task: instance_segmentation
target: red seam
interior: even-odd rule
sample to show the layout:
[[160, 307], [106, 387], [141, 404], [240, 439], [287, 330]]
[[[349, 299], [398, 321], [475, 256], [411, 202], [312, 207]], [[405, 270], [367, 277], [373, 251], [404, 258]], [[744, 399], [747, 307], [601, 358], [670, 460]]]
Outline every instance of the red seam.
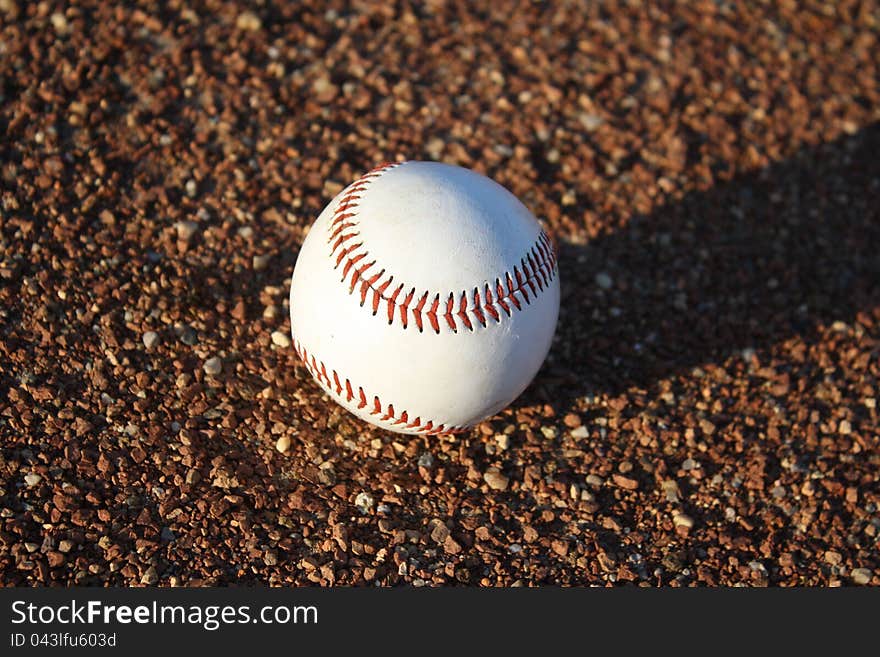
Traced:
[[[294, 349], [310, 373], [325, 390], [339, 399], [350, 403], [357, 397], [358, 402], [357, 407], [360, 411], [369, 406], [368, 397], [363, 387], [354, 385], [348, 378], [344, 378], [334, 369], [329, 370], [332, 374], [332, 378], [327, 374], [328, 369], [324, 361], [319, 361], [302, 346], [298, 340], [294, 340]], [[369, 412], [370, 416], [379, 416], [378, 421], [390, 423], [394, 426], [404, 425], [406, 429], [411, 429], [426, 435], [434, 435], [446, 433], [459, 433], [467, 431], [470, 427], [448, 426], [441, 424], [435, 424], [433, 419], [423, 423], [420, 416], [410, 422], [408, 411], [404, 410], [398, 414], [391, 403], [384, 405], [378, 396], [374, 395], [371, 408]], [[342, 380], [346, 381], [344, 386], [340, 385]], [[357, 389], [357, 396], [353, 393]], [[345, 394], [341, 394], [344, 388]]]
[[452, 316], [454, 305], [454, 293], [450, 293], [447, 302], [446, 307], [446, 311], [444, 314], [444, 318], [446, 319], [447, 323], [451, 330], [455, 332], [457, 331], [456, 325]]
[[460, 324], [471, 331], [475, 330], [470, 314], [484, 327], [488, 327], [487, 315], [497, 323], [502, 321], [500, 309], [510, 318], [514, 310], [520, 311], [542, 292], [549, 287], [556, 275], [557, 255], [551, 238], [542, 229], [536, 241], [521, 259], [519, 265], [495, 280], [494, 293], [492, 283], [486, 284], [481, 296], [479, 288], [474, 288], [471, 300], [464, 290], [456, 311], [455, 292], [433, 294], [433, 304], [425, 311], [425, 305], [432, 296], [431, 291], [423, 291], [415, 307], [409, 308], [417, 293], [413, 287], [399, 305], [396, 300], [406, 285], [402, 284], [387, 293], [395, 276], [389, 275], [383, 280], [386, 270], [382, 269], [378, 274], [367, 276], [366, 272], [377, 264], [375, 260], [358, 267], [354, 266], [367, 256], [363, 242], [351, 244], [350, 240], [358, 235], [356, 221], [358, 201], [374, 179], [399, 164], [389, 163], [376, 167], [350, 185], [341, 198], [334, 212], [329, 231], [330, 256], [335, 258], [335, 268], [342, 268], [341, 283], [349, 279], [349, 294], [353, 294], [360, 283], [359, 295], [360, 305], [365, 305], [368, 294], [372, 291], [371, 308], [375, 316], [382, 302], [386, 302], [388, 323], [393, 324], [396, 313], [403, 328], [407, 330], [411, 318], [420, 332], [424, 330], [423, 314], [435, 333], [440, 334], [439, 312], [441, 300], [447, 298], [445, 311], [442, 315], [449, 329], [456, 333]]

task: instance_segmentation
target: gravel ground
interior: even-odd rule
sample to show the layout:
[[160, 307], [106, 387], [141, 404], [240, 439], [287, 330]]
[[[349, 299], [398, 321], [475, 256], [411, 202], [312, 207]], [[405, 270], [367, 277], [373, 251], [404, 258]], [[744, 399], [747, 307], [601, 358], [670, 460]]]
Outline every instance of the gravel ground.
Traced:
[[[0, 580], [4, 585], [453, 584], [823, 585], [880, 584], [878, 496], [880, 364], [880, 8], [876, 2], [630, 2], [493, 4], [490, 12], [466, 2], [333, 2], [321, 7], [257, 2], [75, 3], [0, 0], [0, 529]], [[563, 299], [558, 333], [550, 357], [531, 388], [510, 409], [457, 437], [408, 438], [372, 429], [337, 408], [310, 378], [289, 344], [286, 293], [297, 252], [310, 223], [340, 187], [381, 161], [432, 158], [475, 168], [505, 184], [545, 221], [559, 243]]]

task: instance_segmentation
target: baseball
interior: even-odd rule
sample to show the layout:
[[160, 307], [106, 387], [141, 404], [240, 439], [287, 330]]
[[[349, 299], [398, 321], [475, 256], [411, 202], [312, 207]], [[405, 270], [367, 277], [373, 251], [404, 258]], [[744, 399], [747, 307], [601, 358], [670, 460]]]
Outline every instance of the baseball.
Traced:
[[553, 244], [529, 210], [505, 188], [477, 172], [441, 163], [413, 161], [379, 166], [349, 185], [323, 210], [306, 237], [296, 263], [290, 290], [291, 328], [295, 349], [314, 378], [335, 401], [363, 420], [390, 431], [415, 434], [436, 434], [462, 431], [503, 409], [522, 393], [538, 371], [549, 350], [557, 321], [560, 295], [557, 264]]

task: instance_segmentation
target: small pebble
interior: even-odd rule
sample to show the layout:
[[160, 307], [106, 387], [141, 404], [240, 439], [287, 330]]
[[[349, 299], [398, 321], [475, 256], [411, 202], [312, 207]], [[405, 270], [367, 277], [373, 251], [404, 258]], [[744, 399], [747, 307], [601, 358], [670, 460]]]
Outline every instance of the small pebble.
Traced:
[[143, 334], [142, 339], [144, 345], [147, 349], [151, 349], [155, 347], [159, 342], [159, 336], [157, 332], [153, 331], [148, 331]]
[[856, 568], [852, 570], [851, 575], [853, 582], [858, 585], [865, 585], [871, 582], [873, 575], [871, 570], [867, 568]]
[[236, 19], [236, 28], [246, 31], [259, 31], [262, 27], [262, 21], [256, 14], [250, 11], [243, 11]]
[[188, 325], [178, 324], [180, 325], [175, 326], [175, 332], [181, 342], [189, 346], [194, 346], [198, 341], [198, 335], [194, 328]]
[[157, 571], [154, 566], [150, 566], [143, 575], [140, 580], [141, 584], [150, 585], [155, 584], [159, 579]]
[[221, 373], [222, 369], [222, 361], [219, 357], [215, 356], [210, 358], [204, 363], [203, 368], [206, 374], [211, 376], [215, 376]]
[[613, 287], [613, 282], [612, 278], [608, 274], [604, 272], [599, 272], [595, 277], [595, 281], [598, 286], [603, 290], [609, 290]]
[[582, 422], [581, 418], [578, 414], [574, 413], [569, 413], [564, 416], [563, 420], [563, 424], [570, 428], [576, 428], [581, 426]]
[[260, 271], [265, 270], [271, 260], [272, 256], [267, 254], [262, 255], [254, 255], [252, 259], [252, 266], [255, 271]]
[[433, 541], [442, 545], [450, 534], [449, 528], [441, 521], [436, 521], [432, 530], [431, 531], [430, 536]]
[[66, 559], [64, 554], [56, 550], [51, 550], [46, 553], [48, 563], [51, 568], [55, 568], [64, 564]]
[[686, 514], [682, 513], [676, 513], [673, 517], [673, 522], [676, 527], [682, 527], [686, 529], [691, 529], [694, 525], [694, 521], [691, 517]]
[[192, 239], [198, 230], [199, 226], [195, 221], [180, 221], [175, 224], [178, 239], [185, 243], [189, 243]]
[[24, 480], [28, 487], [34, 487], [42, 481], [42, 476], [38, 474], [34, 473], [29, 474], [25, 475]]
[[433, 138], [429, 139], [425, 147], [425, 151], [427, 152], [431, 159], [437, 161], [441, 160], [445, 144], [444, 140], [434, 136]]
[[575, 439], [587, 438], [589, 435], [589, 430], [584, 424], [575, 428], [570, 432], [570, 436]]
[[484, 473], [483, 478], [491, 489], [504, 491], [508, 486], [509, 478], [504, 475], [496, 468], [491, 468]]
[[618, 474], [613, 474], [612, 477], [613, 482], [618, 486], [627, 490], [634, 490], [638, 489], [639, 485], [638, 480], [631, 478]]
[[277, 346], [283, 348], [288, 348], [291, 344], [291, 340], [287, 333], [282, 331], [276, 330], [271, 335], [272, 342]]
[[556, 427], [550, 426], [542, 426], [541, 431], [545, 438], [549, 440], [555, 439], [558, 435], [558, 431]]
[[604, 119], [600, 116], [584, 112], [578, 115], [578, 119], [586, 131], [592, 132], [599, 128], [604, 123]]
[[51, 15], [50, 20], [55, 31], [58, 36], [66, 36], [70, 34], [72, 30], [64, 14], [60, 12], [56, 12]]
[[355, 506], [365, 515], [369, 514], [374, 505], [374, 498], [368, 492], [359, 492], [355, 499]]
[[[312, 88], [315, 98], [319, 102], [329, 102], [337, 95], [338, 91], [337, 86], [333, 84], [329, 78], [325, 76], [321, 76], [314, 81]], [[329, 197], [335, 196], [343, 187], [343, 185], [334, 181], [327, 181], [324, 186], [325, 194]]]
[[290, 438], [285, 435], [281, 435], [276, 442], [275, 447], [277, 451], [281, 453], [285, 453], [289, 450], [291, 443]]
[[680, 490], [676, 480], [664, 480], [661, 485], [661, 487], [664, 492], [666, 500], [673, 503], [680, 501]]

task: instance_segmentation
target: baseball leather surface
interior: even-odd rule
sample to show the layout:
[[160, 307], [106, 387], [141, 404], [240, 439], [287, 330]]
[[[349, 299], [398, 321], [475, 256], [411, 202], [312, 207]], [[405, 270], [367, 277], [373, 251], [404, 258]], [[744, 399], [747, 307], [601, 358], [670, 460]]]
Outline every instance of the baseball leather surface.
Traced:
[[527, 387], [547, 355], [555, 329], [559, 306], [559, 281], [553, 244], [530, 212], [504, 187], [470, 170], [435, 162], [409, 162], [381, 166], [361, 177], [333, 199], [313, 225], [298, 256], [289, 296], [294, 347], [316, 380], [334, 400], [359, 417], [382, 428], [405, 433], [437, 434], [463, 430], [506, 407]]

